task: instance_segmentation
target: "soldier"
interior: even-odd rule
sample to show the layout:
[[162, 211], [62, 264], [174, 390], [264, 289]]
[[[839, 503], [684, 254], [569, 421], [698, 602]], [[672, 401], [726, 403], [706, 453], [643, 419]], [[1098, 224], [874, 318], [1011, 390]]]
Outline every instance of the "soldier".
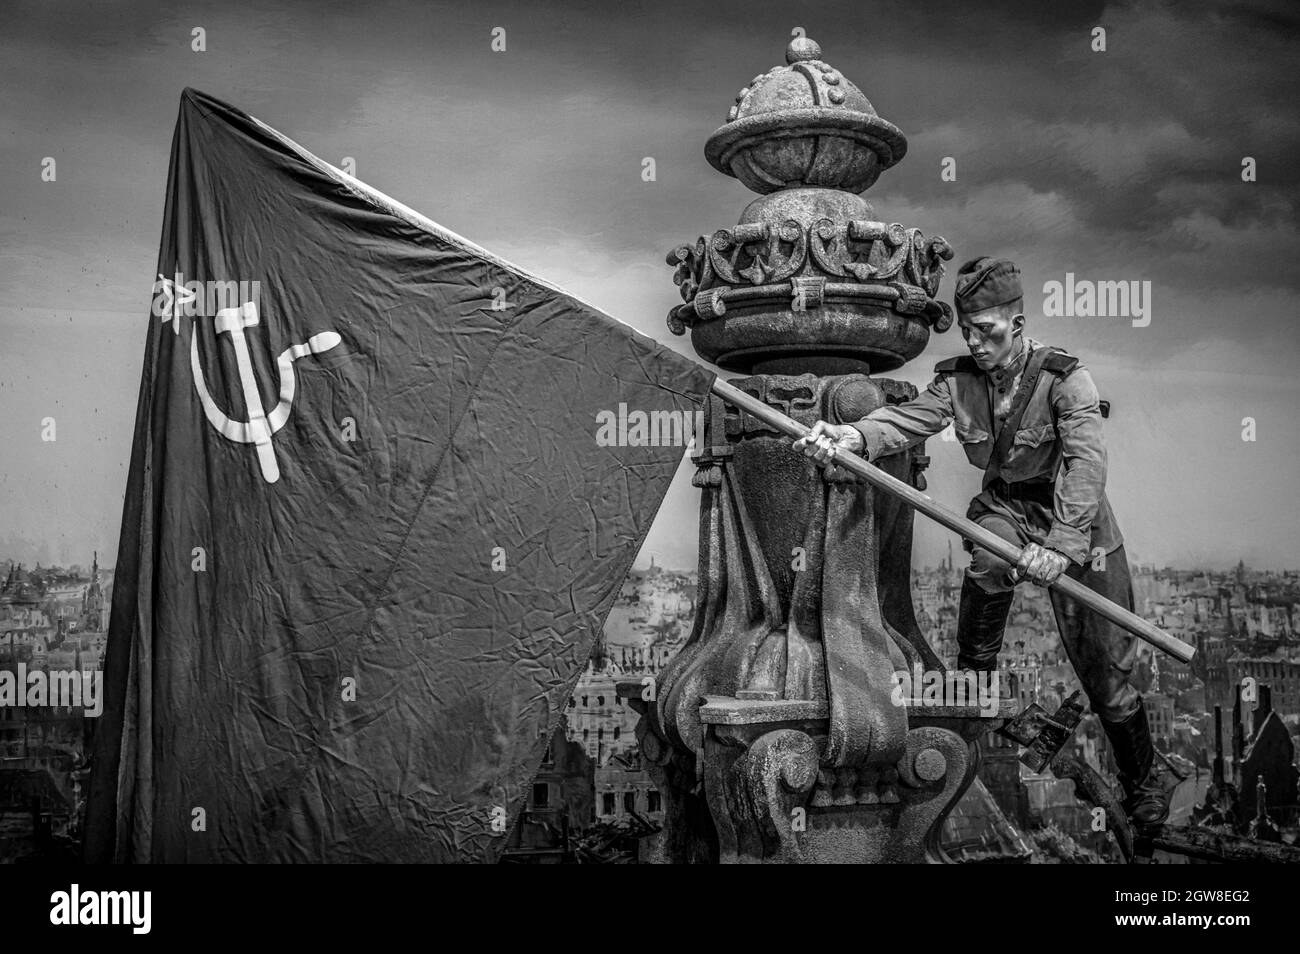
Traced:
[[[821, 421], [794, 446], [829, 467], [837, 454], [858, 453], [871, 460], [901, 452], [952, 424], [970, 462], [985, 470], [981, 492], [972, 500], [966, 517], [1024, 550], [1016, 567], [966, 540], [972, 561], [963, 578], [958, 620], [959, 669], [995, 670], [1016, 583], [1026, 580], [1046, 587], [1064, 573], [1130, 611], [1133, 607], [1132, 587], [1122, 538], [1104, 490], [1107, 464], [1099, 399], [1091, 375], [1077, 358], [1026, 336], [1020, 273], [1012, 262], [984, 257], [965, 263], [958, 273], [955, 301], [959, 325], [971, 354], [938, 362], [934, 381], [911, 402], [879, 408], [854, 424], [837, 425]], [[1142, 698], [1130, 682], [1138, 642], [1125, 630], [1052, 589], [1050, 595], [1063, 646], [1112, 745], [1125, 794], [1124, 807], [1136, 825], [1160, 824], [1167, 818], [1171, 793], [1154, 752]]]

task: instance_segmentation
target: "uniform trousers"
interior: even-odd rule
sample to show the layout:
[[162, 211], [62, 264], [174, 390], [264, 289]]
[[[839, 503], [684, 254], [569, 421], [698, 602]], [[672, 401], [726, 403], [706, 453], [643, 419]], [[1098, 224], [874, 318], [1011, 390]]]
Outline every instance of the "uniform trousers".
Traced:
[[[1054, 588], [1048, 591], [1064, 650], [1090, 702], [1092, 710], [1108, 722], [1120, 722], [1134, 714], [1142, 698], [1129, 681], [1137, 658], [1138, 640], [1126, 630], [1086, 608]], [[984, 548], [966, 542], [972, 558], [965, 576], [978, 587], [974, 599], [991, 605], [976, 607], [984, 617], [988, 609], [1000, 603], [1005, 604], [1000, 625], [983, 626], [977, 634], [981, 646], [961, 646], [964, 656], [995, 658], [1002, 644], [1010, 602], [1005, 595], [1015, 588], [1008, 574], [1012, 566]], [[1079, 566], [1072, 562], [1063, 573], [1131, 612], [1134, 604], [1130, 572], [1123, 544], [1113, 551]], [[999, 515], [985, 512], [976, 519], [981, 526], [1022, 549], [1031, 540], [1021, 527]]]

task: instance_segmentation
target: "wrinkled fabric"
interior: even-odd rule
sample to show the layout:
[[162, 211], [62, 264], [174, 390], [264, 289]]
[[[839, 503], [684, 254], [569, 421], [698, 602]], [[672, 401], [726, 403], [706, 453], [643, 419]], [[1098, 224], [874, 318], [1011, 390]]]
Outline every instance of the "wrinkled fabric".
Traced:
[[[1031, 501], [1004, 498], [987, 486], [972, 502], [967, 517], [978, 521], [983, 514], [997, 513], [1015, 524], [1029, 540], [1064, 554], [1078, 567], [1098, 551], [1109, 554], [1124, 542], [1104, 490], [1107, 466], [1099, 398], [1089, 371], [1081, 364], [1062, 377], [1044, 370], [1030, 395], [1006, 459], [1000, 462], [1000, 476], [1007, 482], [1054, 480], [1054, 502], [1051, 511]], [[994, 385], [994, 375], [984, 372], [941, 372], [913, 401], [877, 409], [853, 425], [863, 434], [865, 455], [871, 460], [902, 452], [951, 424], [971, 464], [985, 470], [1019, 377], [1016, 368], [1008, 368], [1009, 376]], [[1029, 338], [1018, 368], [1023, 371], [1024, 357], [1041, 344]], [[1001, 416], [995, 416], [996, 405], [1001, 405]]]
[[[96, 722], [86, 836], [86, 860], [150, 862], [493, 861], [500, 852], [570, 693], [685, 451], [685, 446], [600, 446], [596, 415], [628, 411], [694, 413], [714, 380], [706, 369], [450, 234], [386, 204], [246, 114], [203, 94], [186, 89], [173, 140], [158, 272], [203, 281], [258, 280], [257, 323], [241, 328], [257, 387], [247, 392], [230, 317], [150, 317], [106, 653], [106, 711]], [[251, 421], [258, 397], [269, 417]]]

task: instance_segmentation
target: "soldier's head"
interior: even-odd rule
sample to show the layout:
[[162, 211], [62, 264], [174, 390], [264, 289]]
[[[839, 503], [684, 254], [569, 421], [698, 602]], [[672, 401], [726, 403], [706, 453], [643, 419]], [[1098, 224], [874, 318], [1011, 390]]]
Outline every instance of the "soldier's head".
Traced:
[[1020, 349], [1024, 329], [1023, 296], [1019, 270], [1012, 262], [988, 257], [980, 257], [966, 262], [958, 271], [954, 302], [959, 328], [976, 364], [982, 371], [1001, 366]]

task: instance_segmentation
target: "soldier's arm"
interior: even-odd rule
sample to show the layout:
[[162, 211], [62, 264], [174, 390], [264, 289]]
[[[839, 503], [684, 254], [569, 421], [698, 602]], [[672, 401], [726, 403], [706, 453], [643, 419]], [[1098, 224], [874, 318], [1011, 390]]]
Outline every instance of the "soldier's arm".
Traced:
[[862, 453], [869, 461], [902, 452], [945, 428], [953, 419], [952, 395], [949, 385], [949, 375], [939, 374], [916, 398], [903, 404], [882, 406], [851, 425], [861, 433], [864, 445]]
[[1107, 455], [1102, 432], [1102, 419], [1097, 391], [1089, 372], [1080, 366], [1055, 383], [1052, 400], [1057, 432], [1063, 448], [1062, 464], [1055, 481], [1053, 523], [1043, 545], [1065, 555], [1077, 565], [1082, 565], [1090, 554], [1091, 526], [1098, 511], [1107, 475]]

